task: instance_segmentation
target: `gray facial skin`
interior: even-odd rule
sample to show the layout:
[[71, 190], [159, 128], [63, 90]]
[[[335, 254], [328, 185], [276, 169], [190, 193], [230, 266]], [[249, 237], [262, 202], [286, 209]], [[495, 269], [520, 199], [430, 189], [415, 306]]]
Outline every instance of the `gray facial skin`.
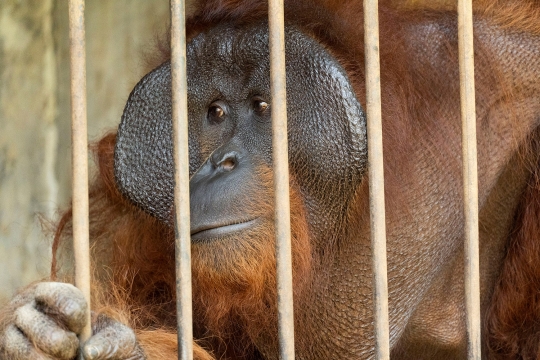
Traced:
[[[191, 197], [192, 228], [224, 216], [233, 222], [242, 215], [233, 213], [230, 203], [241, 204], [243, 191], [255, 180], [253, 172], [258, 163], [271, 166], [271, 110], [267, 24], [262, 24], [240, 31], [223, 25], [195, 37], [189, 44], [187, 50], [190, 176], [199, 171], [190, 183]], [[286, 33], [289, 140], [289, 154], [291, 173], [298, 181], [312, 214], [334, 220], [343, 213], [335, 204], [346, 206], [352, 191], [357, 187], [366, 164], [366, 134], [364, 113], [341, 66], [321, 45], [294, 28], [288, 28]], [[119, 128], [115, 158], [115, 172], [119, 188], [133, 202], [162, 221], [171, 222], [173, 205], [173, 176], [170, 73], [170, 63], [165, 63], [142, 79], [130, 96]], [[204, 178], [202, 172], [209, 173], [214, 166], [208, 165], [210, 153], [218, 157], [232, 151], [239, 162], [233, 171]], [[214, 102], [220, 105], [225, 113], [217, 122], [209, 117], [209, 109]], [[259, 113], [252, 107], [258, 98], [270, 104], [267, 111]], [[314, 184], [327, 187], [329, 191], [321, 192], [313, 188]]]

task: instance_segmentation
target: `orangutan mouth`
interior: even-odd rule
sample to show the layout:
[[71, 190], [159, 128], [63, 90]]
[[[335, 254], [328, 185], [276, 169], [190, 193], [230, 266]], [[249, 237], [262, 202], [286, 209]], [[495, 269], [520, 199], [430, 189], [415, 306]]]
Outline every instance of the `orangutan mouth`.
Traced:
[[226, 236], [232, 233], [245, 230], [253, 226], [257, 222], [257, 218], [251, 220], [227, 224], [225, 225], [217, 224], [213, 224], [201, 225], [191, 230], [191, 239], [195, 241]]

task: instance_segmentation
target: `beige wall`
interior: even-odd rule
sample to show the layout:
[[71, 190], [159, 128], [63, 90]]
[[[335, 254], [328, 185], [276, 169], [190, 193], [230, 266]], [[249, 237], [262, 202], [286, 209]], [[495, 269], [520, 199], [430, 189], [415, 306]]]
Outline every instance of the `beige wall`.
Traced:
[[[10, 296], [16, 288], [48, 275], [51, 236], [42, 230], [38, 215], [55, 220], [59, 209], [65, 209], [70, 199], [70, 139], [69, 62], [67, 0], [0, 0], [0, 270], [0, 300]], [[119, 122], [123, 107], [131, 89], [142, 75], [145, 67], [143, 53], [150, 52], [157, 36], [168, 29], [168, 0], [90, 0], [86, 6], [89, 140], [96, 140], [108, 129], [114, 129]]]

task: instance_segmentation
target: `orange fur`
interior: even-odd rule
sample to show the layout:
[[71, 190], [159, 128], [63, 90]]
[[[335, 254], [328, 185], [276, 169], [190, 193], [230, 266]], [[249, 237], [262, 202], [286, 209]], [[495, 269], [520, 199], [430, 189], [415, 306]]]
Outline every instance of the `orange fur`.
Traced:
[[488, 317], [486, 329], [488, 333], [488, 345], [491, 356], [495, 359], [536, 359], [540, 357], [540, 294], [538, 290], [540, 285], [540, 149], [539, 138], [537, 135], [532, 147], [535, 151], [532, 173], [515, 217], [514, 229], [510, 235], [507, 247], [507, 254], [501, 270], [501, 275], [493, 295]]

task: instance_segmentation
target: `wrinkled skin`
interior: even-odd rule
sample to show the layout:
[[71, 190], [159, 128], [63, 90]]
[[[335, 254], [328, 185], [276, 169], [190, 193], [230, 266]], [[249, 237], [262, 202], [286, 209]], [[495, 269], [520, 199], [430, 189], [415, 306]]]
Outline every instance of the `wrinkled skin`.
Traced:
[[[390, 338], [394, 359], [463, 359], [466, 351], [463, 278], [463, 220], [456, 23], [454, 15], [440, 14], [427, 19], [403, 23], [394, 34], [405, 45], [382, 53], [383, 105], [396, 107], [383, 109], [387, 182], [387, 230]], [[338, 53], [297, 26], [287, 25], [288, 101], [291, 189], [300, 194], [309, 236], [312, 261], [306, 268], [306, 283], [295, 282], [300, 294], [295, 304], [297, 359], [368, 359], [374, 357], [372, 280], [367, 192], [365, 118], [361, 105], [366, 93], [357, 71], [353, 75]], [[249, 25], [231, 26], [224, 22], [195, 35], [188, 46], [188, 95], [193, 259], [217, 274], [237, 272], [241, 259], [243, 271], [266, 271], [250, 251], [272, 242], [273, 221], [271, 192], [265, 175], [272, 166], [267, 41], [266, 23], [262, 20]], [[475, 23], [479, 177], [481, 295], [483, 320], [496, 283], [518, 202], [531, 172], [521, 152], [540, 123], [540, 36], [498, 27], [482, 17]], [[172, 161], [169, 63], [163, 64], [141, 80], [129, 98], [118, 133], [114, 167], [118, 187], [127, 199], [165, 224], [172, 225]], [[72, 357], [78, 345], [72, 334], [79, 332], [79, 312], [70, 316], [61, 308], [47, 313], [47, 319], [37, 325], [36, 336], [14, 332], [14, 327], [24, 330], [42, 296], [31, 287], [14, 299], [7, 309], [18, 316], [5, 317], [1, 334], [4, 351], [33, 351], [28, 338], [49, 355], [59, 351], [59, 343], [66, 342], [64, 358]], [[115, 343], [118, 353], [105, 359], [144, 358], [128, 327], [111, 322], [90, 339], [104, 353], [108, 329], [118, 337]], [[238, 325], [252, 342], [248, 359], [277, 359], [275, 328], [262, 323], [263, 335]], [[216, 335], [203, 317], [194, 318], [195, 335], [202, 337]], [[78, 294], [70, 288], [60, 294], [49, 291], [55, 305], [74, 301]], [[217, 357], [235, 358], [234, 339], [227, 339], [228, 350], [212, 349]], [[51, 341], [50, 325], [71, 330], [57, 341]], [[411, 125], [400, 132], [391, 127], [401, 122]], [[208, 304], [221, 294], [211, 293], [204, 303]], [[381, 49], [393, 41], [382, 38]], [[393, 69], [403, 65], [403, 73]]]
[[42, 282], [29, 287], [19, 294], [2, 310], [4, 317], [0, 327], [0, 358], [5, 360], [28, 359], [54, 359], [67, 360], [74, 359], [77, 353], [81, 350], [85, 360], [142, 360], [146, 359], [142, 350], [136, 340], [133, 330], [116, 321], [100, 316], [93, 323], [93, 336], [81, 346], [77, 337], [83, 328], [89, 310], [81, 292], [71, 284], [51, 282]]

